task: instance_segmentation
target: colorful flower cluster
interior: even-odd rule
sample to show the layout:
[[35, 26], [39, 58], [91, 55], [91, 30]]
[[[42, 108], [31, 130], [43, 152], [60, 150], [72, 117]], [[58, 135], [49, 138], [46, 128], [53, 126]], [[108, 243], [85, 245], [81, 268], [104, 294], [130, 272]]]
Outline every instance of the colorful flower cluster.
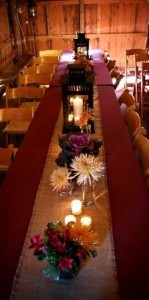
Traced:
[[84, 265], [89, 258], [97, 256], [97, 253], [96, 249], [99, 244], [98, 240], [97, 235], [93, 230], [88, 228], [87, 226], [83, 226], [80, 224], [75, 223], [73, 225], [69, 223], [66, 225], [64, 225], [60, 222], [56, 222], [52, 223], [48, 223], [44, 233], [44, 239], [39, 235], [33, 236], [31, 239], [31, 244], [29, 248], [34, 248], [34, 255], [40, 260], [46, 259], [49, 263], [43, 272], [45, 276], [49, 276], [58, 281], [60, 275], [60, 271], [69, 270], [72, 276], [75, 277], [79, 271], [80, 267]]

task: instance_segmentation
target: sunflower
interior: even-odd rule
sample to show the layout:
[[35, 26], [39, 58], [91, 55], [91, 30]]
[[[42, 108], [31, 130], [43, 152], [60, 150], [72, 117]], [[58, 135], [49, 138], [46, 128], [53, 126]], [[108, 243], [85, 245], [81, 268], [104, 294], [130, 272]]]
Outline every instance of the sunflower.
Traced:
[[58, 168], [54, 170], [50, 176], [50, 183], [52, 187], [53, 185], [53, 190], [59, 191], [60, 190], [64, 188], [65, 188], [70, 185], [69, 181], [71, 178], [71, 174], [66, 167], [58, 167]]
[[72, 241], [77, 241], [83, 247], [88, 251], [92, 250], [92, 251], [96, 249], [99, 244], [99, 242], [98, 238], [97, 233], [92, 230], [93, 229], [86, 227], [88, 226], [83, 226], [82, 224], [76, 223], [72, 226], [70, 226], [69, 231], [70, 235], [70, 239], [74, 240]]
[[74, 177], [77, 177], [77, 182], [79, 185], [83, 183], [84, 184], [86, 184], [88, 181], [91, 186], [92, 179], [98, 181], [102, 174], [103, 168], [104, 170], [103, 164], [99, 159], [99, 157], [96, 157], [92, 155], [82, 154], [78, 155], [80, 156], [75, 156], [75, 157], [72, 162], [71, 167], [72, 169], [75, 173]]

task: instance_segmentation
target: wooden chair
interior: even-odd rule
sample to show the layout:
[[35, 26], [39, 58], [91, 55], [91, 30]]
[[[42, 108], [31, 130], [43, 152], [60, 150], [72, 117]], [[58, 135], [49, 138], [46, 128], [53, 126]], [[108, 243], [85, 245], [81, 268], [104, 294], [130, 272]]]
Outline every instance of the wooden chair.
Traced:
[[17, 148], [19, 146], [23, 136], [24, 136], [34, 116], [34, 113], [35, 111], [33, 106], [26, 108], [4, 108], [0, 109], [0, 122], [3, 122], [7, 124], [3, 130], [3, 132], [6, 136], [6, 144], [8, 145], [10, 141], [9, 139], [11, 134], [12, 135], [16, 137], [17, 144]]
[[133, 143], [134, 140], [140, 132], [144, 135], [146, 135], [146, 130], [145, 128], [141, 126], [141, 120], [139, 114], [134, 110], [130, 107], [127, 109], [126, 110], [124, 114], [124, 119], [128, 128], [129, 133]]
[[35, 74], [39, 74], [43, 73], [44, 74], [51, 74], [53, 75], [55, 71], [55, 65], [53, 64], [45, 64], [36, 66], [25, 67], [23, 70], [23, 75]]
[[62, 55], [62, 50], [50, 49], [46, 50], [41, 50], [39, 51], [39, 55], [40, 57], [47, 56], [58, 56], [60, 59], [61, 53]]
[[145, 52], [140, 54], [135, 54], [135, 66], [136, 80], [135, 93], [136, 101], [139, 102], [140, 102], [141, 96], [141, 81], [142, 65], [143, 61], [144, 63], [149, 62], [149, 54]]
[[14, 146], [13, 144], [9, 144], [7, 148], [0, 148], [0, 173], [7, 173], [8, 170], [14, 157]]
[[107, 64], [106, 64], [109, 71], [110, 72], [116, 65], [116, 60], [108, 60]]
[[123, 75], [119, 72], [119, 68], [120, 67], [116, 66], [112, 69], [111, 68], [110, 75], [111, 76], [114, 88], [115, 90], [117, 88], [121, 80], [123, 79], [124, 75]]
[[135, 111], [138, 107], [138, 105], [137, 105], [134, 97], [130, 94], [128, 89], [124, 89], [123, 93], [121, 95], [118, 99], [118, 101], [121, 107], [122, 103], [123, 104], [125, 105], [125, 109], [129, 108], [127, 107], [132, 107]]
[[145, 136], [140, 133], [139, 133], [133, 143], [136, 151], [138, 155], [140, 166], [143, 173], [144, 178], [147, 189], [149, 192], [149, 140]]
[[8, 123], [10, 121], [31, 121], [34, 115], [34, 107], [23, 108], [19, 107], [15, 108], [4, 108], [0, 109], [0, 122], [4, 122]]
[[149, 62], [142, 62], [141, 71], [141, 87], [140, 104], [140, 110], [141, 120], [142, 120], [144, 116], [144, 111], [149, 112]]
[[59, 61], [59, 60], [58, 56], [45, 56], [41, 57], [33, 57], [32, 61], [32, 65], [36, 66], [37, 65], [49, 64], [53, 64], [54, 66], [55, 67], [56, 67]]
[[[125, 88], [127, 88], [128, 87], [133, 89], [134, 93], [137, 85], [137, 77], [136, 60], [136, 55], [142, 55], [147, 52], [146, 51], [145, 49], [129, 49], [125, 50]], [[130, 71], [129, 73], [130, 66], [131, 64], [131, 68], [133, 71], [131, 78], [129, 78], [130, 76]], [[136, 100], [137, 102], [137, 99]]]
[[12, 102], [16, 99], [18, 103], [19, 107], [21, 103], [21, 98], [22, 100], [22, 101], [31, 100], [42, 99], [45, 91], [45, 89], [44, 87], [42, 88], [31, 86], [33, 87], [23, 86], [18, 86], [20, 87], [10, 88], [6, 88], [6, 108], [8, 108], [10, 102]]
[[23, 86], [27, 86], [27, 85], [31, 86], [33, 85], [39, 87], [41, 87], [41, 85], [45, 87], [49, 87], [53, 74], [48, 74], [42, 73], [38, 74], [34, 73], [32, 74], [24, 75], [20, 75], [19, 78], [19, 85]]

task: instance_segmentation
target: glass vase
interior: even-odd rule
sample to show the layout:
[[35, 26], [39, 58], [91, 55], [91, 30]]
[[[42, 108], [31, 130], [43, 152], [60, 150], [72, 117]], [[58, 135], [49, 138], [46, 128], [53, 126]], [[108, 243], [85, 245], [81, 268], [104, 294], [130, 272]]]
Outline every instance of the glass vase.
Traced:
[[70, 185], [65, 187], [64, 188], [60, 190], [59, 195], [62, 197], [68, 197], [72, 195], [73, 185], [72, 181], [71, 183], [70, 181]]
[[95, 204], [95, 180], [93, 180], [92, 179], [91, 184], [90, 186], [89, 182], [83, 183], [82, 186], [82, 205], [87, 207], [94, 206]]
[[70, 272], [69, 270], [62, 270], [60, 271], [59, 280], [67, 280], [75, 278], [74, 277]]

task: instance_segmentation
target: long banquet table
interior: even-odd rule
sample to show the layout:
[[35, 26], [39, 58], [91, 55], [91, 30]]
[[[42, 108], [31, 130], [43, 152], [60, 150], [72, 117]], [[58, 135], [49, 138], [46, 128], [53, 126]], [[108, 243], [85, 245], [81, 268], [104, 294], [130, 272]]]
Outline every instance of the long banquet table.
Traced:
[[[149, 266], [149, 200], [141, 174], [118, 104], [105, 64], [101, 61], [99, 51], [92, 54], [95, 65], [96, 80], [99, 96], [106, 165], [106, 171], [112, 223], [112, 229], [119, 295], [119, 299], [137, 299], [148, 299], [149, 295], [149, 278], [148, 274]], [[59, 115], [61, 104], [61, 97], [60, 76], [64, 71], [71, 57], [71, 52], [67, 52], [63, 54], [50, 87], [47, 91], [32, 121], [14, 161], [0, 190], [1, 234], [0, 232], [1, 246], [0, 254], [1, 276], [1, 287], [0, 291], [1, 299], [5, 300], [10, 298], [11, 291], [14, 278], [32, 213], [39, 183], [41, 178], [49, 147]], [[117, 299], [116, 293], [114, 298], [107, 298], [104, 290], [102, 300], [113, 299]], [[91, 299], [97, 299], [98, 294], [93, 294]], [[30, 299], [48, 299], [45, 297], [41, 298], [35, 297]], [[73, 299], [71, 293], [68, 298]], [[49, 299], [56, 299], [53, 293], [53, 298]], [[39, 282], [36, 283], [38, 288]]]

